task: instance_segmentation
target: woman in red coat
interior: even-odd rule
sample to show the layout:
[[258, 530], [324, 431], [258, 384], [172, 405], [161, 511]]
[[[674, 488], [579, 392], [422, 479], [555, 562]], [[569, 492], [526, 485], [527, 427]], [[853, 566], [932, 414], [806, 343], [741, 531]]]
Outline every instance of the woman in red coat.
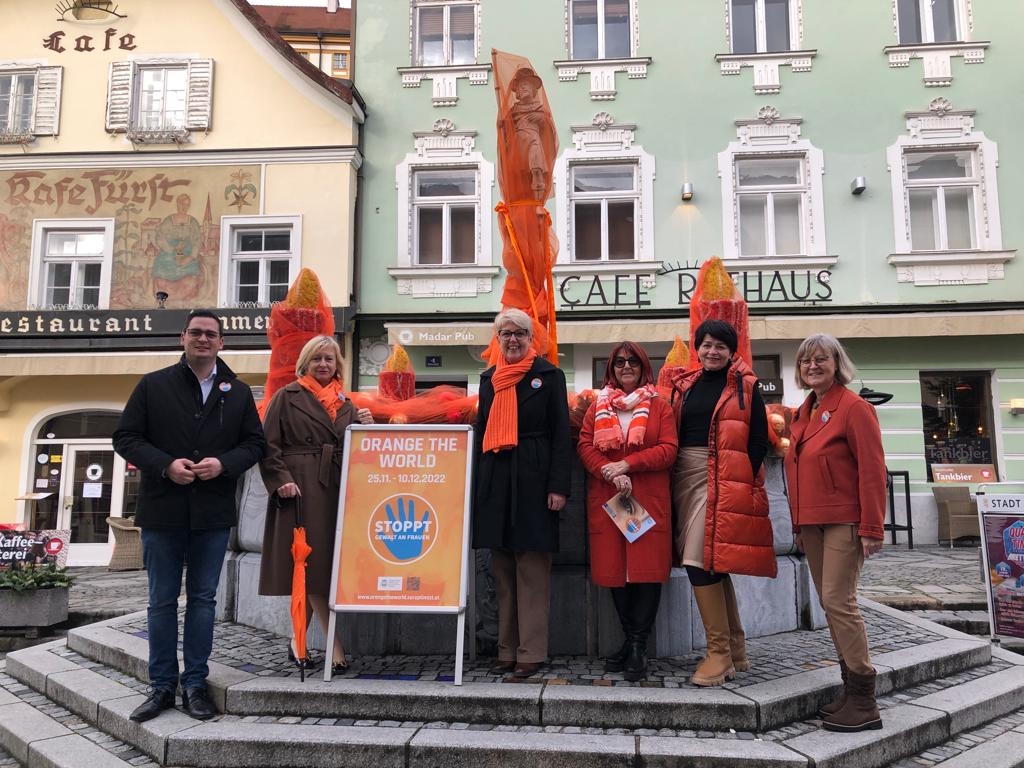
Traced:
[[875, 699], [875, 670], [870, 662], [865, 626], [857, 605], [857, 585], [864, 558], [882, 550], [887, 476], [879, 423], [873, 407], [844, 386], [856, 376], [854, 366], [838, 340], [825, 333], [805, 338], [796, 353], [796, 381], [811, 392], [792, 419], [791, 442], [785, 461], [790, 508], [798, 547], [804, 551], [838, 655], [844, 687], [838, 700], [821, 708], [824, 729], [848, 732], [883, 727]]
[[[609, 357], [602, 388], [584, 417], [577, 449], [588, 475], [587, 504], [592, 579], [596, 585], [609, 587], [626, 639], [620, 651], [606, 660], [605, 672], [623, 672], [626, 680], [637, 681], [646, 677], [646, 644], [658, 610], [662, 585], [668, 578], [671, 565], [671, 499], [668, 474], [677, 453], [677, 438], [671, 406], [657, 394], [649, 358], [640, 346], [626, 340], [614, 348]], [[632, 496], [652, 517], [655, 524], [631, 544], [602, 506], [617, 493], [625, 500]]]

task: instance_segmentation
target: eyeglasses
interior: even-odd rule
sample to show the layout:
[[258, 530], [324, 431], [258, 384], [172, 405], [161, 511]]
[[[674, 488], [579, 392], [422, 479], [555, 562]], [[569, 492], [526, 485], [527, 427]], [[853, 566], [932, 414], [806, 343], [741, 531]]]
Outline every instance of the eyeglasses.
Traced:
[[497, 333], [498, 338], [502, 340], [508, 340], [514, 337], [518, 340], [524, 340], [529, 336], [529, 332], [522, 329], [512, 331], [510, 330], [502, 330]]
[[220, 337], [220, 333], [218, 331], [193, 328], [188, 328], [184, 333], [193, 339], [205, 338], [210, 340], [214, 340]]
[[812, 363], [819, 367], [823, 366], [831, 360], [831, 356], [820, 355], [812, 358], [803, 358], [798, 361], [799, 367], [809, 368]]
[[616, 357], [613, 361], [613, 366], [616, 368], [623, 368], [628, 366], [635, 369], [640, 368], [641, 362], [637, 357], [630, 357], [626, 358], [622, 357]]

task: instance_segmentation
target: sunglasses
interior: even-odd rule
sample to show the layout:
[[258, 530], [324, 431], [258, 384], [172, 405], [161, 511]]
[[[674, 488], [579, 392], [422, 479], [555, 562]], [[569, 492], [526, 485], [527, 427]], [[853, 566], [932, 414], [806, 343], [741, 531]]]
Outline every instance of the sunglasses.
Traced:
[[641, 367], [641, 361], [635, 357], [616, 357], [613, 361], [613, 368], [623, 368], [627, 366], [636, 369]]

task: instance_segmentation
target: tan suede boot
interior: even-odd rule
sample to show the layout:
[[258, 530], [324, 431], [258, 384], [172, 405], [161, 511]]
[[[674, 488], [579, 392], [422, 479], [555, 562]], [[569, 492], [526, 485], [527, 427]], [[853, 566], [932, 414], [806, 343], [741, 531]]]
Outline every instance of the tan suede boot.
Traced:
[[707, 646], [705, 658], [701, 661], [691, 678], [691, 683], [698, 686], [717, 686], [735, 677], [735, 669], [733, 665], [730, 646], [730, 628], [724, 590], [721, 582], [709, 586], [694, 587], [693, 591], [707, 636]]
[[737, 672], [744, 672], [749, 670], [750, 666], [746, 652], [745, 636], [736, 598], [734, 587], [730, 578], [724, 578], [722, 583], [725, 596], [730, 630], [730, 646], [733, 665]]
[[845, 732], [854, 732], [882, 728], [882, 723], [875, 697], [876, 672], [872, 670], [870, 674], [863, 675], [848, 671], [848, 695], [845, 703], [837, 712], [823, 719], [823, 728], [830, 731]]
[[842, 685], [842, 689], [837, 697], [830, 703], [819, 707], [818, 713], [820, 717], [824, 718], [829, 716], [840, 710], [847, 700], [848, 669], [844, 660], [840, 659], [839, 664], [841, 673]]

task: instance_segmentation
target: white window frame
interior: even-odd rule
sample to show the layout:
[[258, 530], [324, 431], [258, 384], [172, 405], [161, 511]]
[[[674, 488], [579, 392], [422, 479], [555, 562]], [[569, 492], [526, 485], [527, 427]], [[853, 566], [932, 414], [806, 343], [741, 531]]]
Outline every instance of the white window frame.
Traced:
[[[979, 242], [979, 216], [981, 185], [980, 171], [981, 157], [977, 146], [959, 146], [958, 147], [914, 148], [904, 148], [902, 156], [903, 182], [908, 210], [910, 209], [910, 195], [917, 190], [934, 190], [935, 194], [933, 202], [933, 240], [937, 247], [929, 249], [916, 247], [913, 240], [913, 227], [911, 227], [909, 242], [912, 252], [921, 252], [929, 250], [944, 251], [954, 250], [949, 245], [949, 230], [947, 218], [946, 193], [953, 189], [970, 189], [972, 201], [970, 226], [972, 245], [964, 250], [975, 250]], [[958, 178], [914, 179], [909, 178], [909, 160], [911, 156], [923, 152], [942, 154], [967, 153], [971, 156], [972, 175]]]
[[[410, 256], [411, 263], [418, 268], [430, 268], [456, 266], [476, 266], [480, 256], [478, 244], [480, 231], [483, 225], [480, 203], [480, 168], [476, 163], [467, 165], [417, 166], [410, 169], [410, 216], [412, 220], [413, 235]], [[475, 194], [445, 197], [419, 197], [416, 192], [416, 178], [419, 173], [440, 171], [470, 171], [474, 177]], [[474, 260], [472, 264], [452, 262], [452, 253], [451, 212], [453, 208], [466, 208], [472, 205], [474, 213]], [[430, 264], [420, 263], [420, 218], [418, 214], [420, 209], [428, 208], [435, 209], [440, 207], [442, 213], [442, 264]]]
[[102, 232], [104, 239], [104, 251], [97, 261], [101, 266], [100, 291], [96, 309], [109, 309], [114, 241], [115, 219], [34, 219], [33, 224], [32, 244], [31, 248], [32, 260], [30, 269], [27, 307], [31, 308], [46, 309], [51, 308], [45, 302], [46, 278], [46, 246], [48, 234], [58, 232]]
[[716, 54], [715, 58], [720, 66], [720, 74], [724, 76], [738, 76], [745, 68], [752, 69], [754, 94], [762, 95], [779, 93], [781, 89], [780, 68], [787, 65], [793, 73], [810, 72], [818, 50], [801, 48], [803, 41], [803, 0], [788, 0], [789, 49], [781, 51], [767, 51], [767, 31], [764, 0], [758, 0], [755, 9], [755, 51], [747, 53], [734, 53], [733, 0], [724, 0], [725, 37], [724, 41], [728, 52]]
[[[389, 275], [397, 281], [397, 293], [415, 298], [453, 298], [472, 297], [492, 291], [494, 278], [499, 274], [499, 268], [493, 264], [492, 244], [492, 221], [488, 213], [493, 209], [494, 165], [475, 149], [475, 131], [456, 131], [453, 123], [446, 119], [437, 120], [432, 131], [414, 133], [414, 150], [396, 165], [396, 245], [395, 266], [387, 268]], [[416, 171], [456, 169], [475, 168], [477, 175], [477, 220], [475, 244], [475, 264], [420, 265], [416, 263], [416, 219], [413, 206], [413, 186]]]
[[[655, 158], [635, 142], [635, 124], [616, 124], [607, 112], [598, 112], [588, 126], [572, 126], [573, 144], [559, 155], [553, 169], [556, 214], [555, 225], [560, 246], [554, 269], [555, 274], [637, 274], [651, 283], [663, 263], [655, 258], [654, 237], [654, 200]], [[573, 227], [572, 203], [575, 198], [572, 192], [572, 170], [579, 165], [617, 165], [634, 165], [636, 175], [635, 258], [630, 260], [607, 260], [606, 255], [606, 236], [602, 235], [602, 260], [576, 261], [575, 256], [575, 239]]]
[[[893, 0], [893, 8], [897, 39], [900, 45], [922, 45], [935, 43], [934, 20], [932, 8], [932, 0]], [[921, 23], [921, 41], [912, 43], [902, 41], [903, 34], [899, 28], [899, 7], [905, 3], [917, 4]], [[937, 41], [943, 43], [954, 43], [969, 41], [969, 25], [968, 20], [971, 15], [970, 0], [953, 0], [954, 20], [956, 37], [953, 41]]]
[[[723, 260], [727, 266], [747, 269], [804, 268], [829, 268], [837, 262], [836, 257], [828, 255], [826, 246], [823, 185], [824, 165], [823, 152], [801, 136], [800, 118], [783, 118], [774, 107], [763, 107], [755, 120], [737, 120], [737, 139], [718, 155], [719, 176], [721, 181], [723, 238]], [[802, 253], [794, 255], [776, 255], [742, 256], [740, 242], [739, 193], [736, 187], [736, 160], [771, 157], [802, 158], [804, 177], [800, 217]]]
[[[980, 64], [985, 62], [985, 53], [989, 45], [989, 41], [973, 41], [973, 0], [955, 0], [954, 11], [957, 41], [934, 42], [934, 24], [930, 0], [891, 0], [892, 29], [896, 44], [883, 47], [883, 52], [888, 58], [890, 68], [900, 69], [908, 67], [912, 59], [921, 59], [923, 64], [924, 84], [929, 87], [943, 87], [951, 85], [953, 78], [951, 59], [962, 58], [964, 64]], [[902, 43], [899, 20], [900, 2], [918, 2], [922, 23], [922, 42]]]
[[[159, 57], [142, 57], [125, 61], [111, 62], [109, 69], [105, 128], [110, 133], [123, 133], [135, 144], [179, 144], [189, 142], [193, 131], [208, 131], [212, 128], [214, 60], [191, 55], [170, 55]], [[184, 122], [180, 127], [166, 126], [155, 130], [140, 125], [139, 116], [141, 77], [143, 71], [156, 69], [185, 69], [187, 82]]]
[[[5, 128], [0, 128], [0, 144], [19, 143], [28, 143], [38, 136], [56, 136], [59, 132], [62, 78], [63, 68], [58, 66], [46, 66], [45, 62], [7, 61], [0, 60], [0, 77], [14, 77], [29, 75], [33, 76], [33, 95], [27, 128], [15, 130], [9, 125]], [[10, 114], [3, 119], [8, 120]]]
[[[736, 214], [738, 225], [738, 235], [737, 250], [741, 259], [760, 258], [774, 258], [803, 255], [806, 251], [807, 228], [805, 222], [810, 192], [810, 183], [808, 171], [808, 159], [806, 153], [796, 153], [775, 152], [771, 153], [739, 154], [733, 156], [733, 193], [735, 197]], [[768, 159], [795, 160], [799, 167], [798, 174], [799, 182], [791, 185], [763, 185], [755, 187], [741, 187], [738, 181], [739, 165], [748, 160]], [[798, 196], [800, 201], [798, 210], [800, 247], [796, 254], [779, 254], [777, 245], [774, 200], [777, 195]], [[764, 230], [765, 253], [744, 255], [743, 248], [742, 199], [747, 198], [759, 198], [766, 197]]]
[[[896, 267], [898, 282], [912, 282], [916, 285], [984, 284], [1004, 277], [1004, 264], [1014, 258], [1015, 250], [1004, 249], [1002, 241], [997, 171], [998, 163], [998, 146], [981, 131], [974, 129], [974, 110], [954, 110], [947, 100], [940, 97], [932, 101], [927, 112], [907, 112], [907, 133], [886, 149], [886, 157], [890, 176], [895, 243], [887, 262]], [[915, 184], [908, 183], [906, 161], [908, 153], [923, 151], [968, 151], [974, 154], [976, 165], [975, 221], [976, 247], [967, 249], [912, 250], [909, 192]]]
[[[566, 0], [567, 48], [570, 60], [591, 61], [604, 60], [609, 58], [606, 53], [606, 40], [605, 5], [608, 0], [596, 0], [597, 16], [597, 33], [598, 37], [597, 46], [597, 56], [592, 58], [578, 57], [573, 49], [574, 32], [573, 15], [573, 5], [579, 0]], [[632, 58], [637, 56], [638, 40], [638, 9], [637, 0], [627, 0], [629, 17], [629, 28], [628, 32], [629, 50], [627, 56], [619, 58]]]
[[[409, 33], [409, 59], [411, 66], [398, 68], [403, 88], [419, 88], [423, 80], [432, 81], [432, 103], [434, 107], [452, 107], [458, 104], [459, 80], [468, 80], [471, 86], [488, 85], [491, 67], [490, 63], [477, 63], [480, 57], [481, 19], [480, 0], [410, 0]], [[474, 10], [474, 63], [458, 65], [432, 65], [426, 66], [418, 64], [418, 27], [418, 10], [425, 8], [452, 5], [472, 6]], [[450, 50], [450, 39], [445, 44]]]
[[[576, 265], [592, 265], [597, 263], [612, 264], [627, 264], [639, 261], [641, 190], [640, 165], [638, 160], [633, 159], [626, 161], [620, 160], [613, 162], [583, 161], [569, 162], [567, 169], [567, 212], [571, 237], [566, 243], [566, 250], [572, 263]], [[609, 241], [607, 229], [609, 203], [630, 201], [634, 204], [633, 225], [634, 256], [630, 259], [611, 259], [609, 255]], [[600, 239], [601, 251], [598, 259], [579, 259], [576, 254], [576, 202], [587, 203], [599, 202], [601, 215], [601, 234]], [[606, 168], [611, 166], [626, 167], [632, 171], [633, 187], [632, 191], [594, 192], [575, 192], [574, 178], [577, 171], [584, 168]]]
[[[175, 131], [185, 129], [187, 124], [189, 79], [188, 62], [176, 63], [142, 64], [137, 67], [136, 74], [136, 86], [133, 93], [132, 114], [133, 123], [142, 130], [153, 131]], [[159, 112], [160, 124], [156, 126], [145, 125], [150, 119], [143, 120], [143, 101], [145, 93], [143, 89], [146, 74], [156, 72], [163, 72], [162, 94], [160, 100], [162, 104]], [[172, 123], [168, 121], [167, 94], [167, 82], [170, 72], [177, 72], [183, 74], [185, 83], [183, 103], [180, 120]]]
[[[412, 0], [410, 33], [411, 37], [411, 61], [413, 67], [462, 67], [475, 64], [479, 60], [480, 46], [480, 7], [479, 0]], [[442, 40], [442, 62], [438, 64], [425, 64], [419, 60], [420, 39], [419, 26], [420, 10], [441, 7], [444, 14]], [[473, 60], [470, 62], [452, 63], [453, 54], [450, 21], [450, 11], [451, 7], [467, 7], [473, 10], [474, 48]]]
[[789, 27], [788, 34], [789, 48], [777, 51], [769, 51], [767, 47], [767, 24], [765, 6], [765, 0], [755, 0], [755, 51], [736, 54], [734, 47], [734, 39], [733, 0], [726, 0], [726, 9], [729, 32], [729, 52], [737, 55], [776, 54], [797, 50], [801, 35], [801, 28], [800, 19], [802, 12], [800, 0], [788, 0], [788, 17]]
[[[226, 215], [221, 217], [220, 233], [221, 231], [218, 290], [218, 305], [225, 307], [240, 307], [236, 295], [238, 262], [257, 260], [263, 262], [287, 258], [289, 262], [289, 286], [295, 281], [302, 266], [302, 215], [246, 216]], [[264, 230], [268, 229], [287, 229], [291, 231], [289, 253], [245, 254], [235, 254], [234, 244], [237, 233], [246, 230]], [[259, 306], [270, 306], [270, 299], [264, 300], [268, 286], [262, 280], [264, 270], [261, 263], [260, 299], [255, 303]]]

